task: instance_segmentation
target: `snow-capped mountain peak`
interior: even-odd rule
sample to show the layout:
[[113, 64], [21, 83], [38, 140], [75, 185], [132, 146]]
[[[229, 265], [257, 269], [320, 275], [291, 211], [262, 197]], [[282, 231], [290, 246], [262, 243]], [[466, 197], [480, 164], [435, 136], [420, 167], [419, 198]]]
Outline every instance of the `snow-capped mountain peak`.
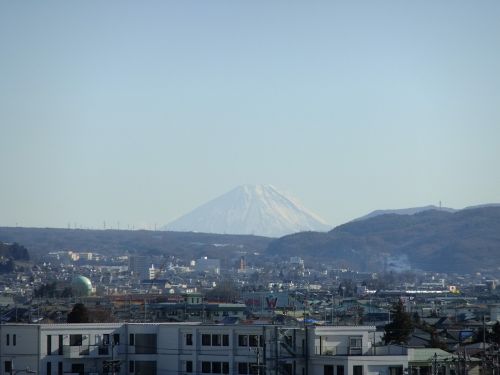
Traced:
[[301, 231], [325, 231], [331, 229], [329, 225], [316, 215], [305, 208], [295, 199], [279, 191], [273, 185], [242, 185], [214, 199], [172, 222], [165, 227], [166, 230], [234, 234], [250, 234], [277, 237]]

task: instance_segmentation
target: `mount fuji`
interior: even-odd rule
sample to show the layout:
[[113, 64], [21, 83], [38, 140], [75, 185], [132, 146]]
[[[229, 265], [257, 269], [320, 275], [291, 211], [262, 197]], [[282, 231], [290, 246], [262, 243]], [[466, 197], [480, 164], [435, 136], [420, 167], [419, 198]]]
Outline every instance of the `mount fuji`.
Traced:
[[329, 225], [316, 215], [305, 208], [295, 199], [279, 191], [273, 185], [242, 185], [210, 201], [166, 225], [163, 229], [170, 231], [185, 231], [226, 234], [249, 234], [273, 237], [280, 237], [285, 235], [303, 231], [326, 231], [332, 229]]

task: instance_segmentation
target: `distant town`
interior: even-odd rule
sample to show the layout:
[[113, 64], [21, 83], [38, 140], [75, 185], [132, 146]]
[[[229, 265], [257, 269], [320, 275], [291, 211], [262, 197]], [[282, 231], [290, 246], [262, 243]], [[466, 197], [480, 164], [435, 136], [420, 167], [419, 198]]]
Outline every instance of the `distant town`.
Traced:
[[413, 271], [393, 262], [380, 272], [368, 272], [342, 266], [328, 260], [307, 261], [299, 256], [272, 257], [245, 249], [227, 252], [227, 257], [217, 258], [207, 254], [193, 258], [186, 254], [169, 255], [111, 254], [94, 251], [55, 250], [36, 255], [36, 262], [29, 258], [29, 250], [16, 243], [2, 243], [2, 263], [0, 305], [0, 357], [3, 373], [76, 374], [206, 374], [331, 374], [444, 375], [476, 373], [497, 374], [500, 369], [498, 359], [500, 339], [500, 291], [497, 287], [499, 276], [496, 272], [462, 274]]

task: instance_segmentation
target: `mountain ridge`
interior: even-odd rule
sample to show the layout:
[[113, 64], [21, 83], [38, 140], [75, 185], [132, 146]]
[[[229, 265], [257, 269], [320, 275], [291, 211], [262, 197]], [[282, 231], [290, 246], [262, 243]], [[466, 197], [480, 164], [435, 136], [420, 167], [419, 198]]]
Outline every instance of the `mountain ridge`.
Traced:
[[251, 234], [272, 237], [279, 237], [296, 232], [313, 230], [324, 231], [331, 229], [329, 225], [317, 215], [308, 210], [295, 198], [281, 192], [272, 185], [248, 185], [239, 186], [209, 201], [166, 225], [162, 229], [172, 231], [185, 231], [228, 234]]
[[455, 212], [463, 210], [479, 208], [490, 207], [500, 207], [500, 203], [489, 203], [477, 205], [467, 206], [461, 209], [457, 209], [448, 207], [440, 207], [433, 205], [429, 205], [417, 207], [413, 207], [397, 209], [378, 209], [360, 217], [354, 219], [349, 222], [365, 220], [374, 217], [387, 214], [407, 215], [411, 215], [430, 210], [439, 210], [447, 212]]
[[335, 262], [343, 266], [368, 271], [378, 271], [387, 269], [387, 265], [397, 263], [403, 268], [429, 271], [467, 273], [495, 269], [500, 262], [500, 207], [483, 207], [450, 212], [435, 210], [428, 210], [412, 215], [385, 214], [364, 220], [346, 223], [336, 227], [328, 233], [301, 233], [274, 240], [268, 245], [267, 254], [274, 255], [300, 256]]

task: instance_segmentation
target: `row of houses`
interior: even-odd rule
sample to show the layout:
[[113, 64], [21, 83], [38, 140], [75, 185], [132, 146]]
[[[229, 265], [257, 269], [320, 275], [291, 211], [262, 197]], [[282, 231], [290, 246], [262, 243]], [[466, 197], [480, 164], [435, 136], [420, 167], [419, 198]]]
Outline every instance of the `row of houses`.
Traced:
[[424, 375], [431, 374], [450, 375], [473, 371], [477, 366], [468, 358], [463, 360], [439, 349], [408, 349], [403, 347], [382, 345], [375, 326], [294, 326], [259, 324], [237, 325], [218, 325], [193, 323], [116, 323], [94, 324], [5, 324], [0, 326], [0, 374], [34, 373], [44, 375], [73, 375], [124, 374], [145, 375], [216, 374], [323, 375]]

